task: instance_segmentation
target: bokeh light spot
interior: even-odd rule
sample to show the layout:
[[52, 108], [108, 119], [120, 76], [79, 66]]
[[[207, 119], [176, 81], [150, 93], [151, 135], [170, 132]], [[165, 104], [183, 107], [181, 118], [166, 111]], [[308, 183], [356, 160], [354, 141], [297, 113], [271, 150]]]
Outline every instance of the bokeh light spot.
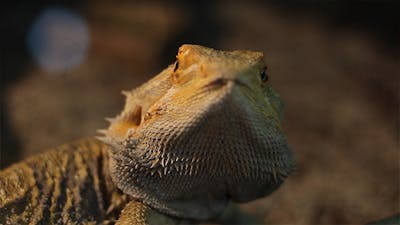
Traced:
[[80, 64], [86, 57], [89, 44], [89, 33], [87, 24], [79, 15], [72, 11], [67, 9], [56, 7], [45, 9], [34, 22], [28, 33], [27, 40], [28, 47], [34, 59], [40, 66], [44, 70], [52, 72], [63, 72]]

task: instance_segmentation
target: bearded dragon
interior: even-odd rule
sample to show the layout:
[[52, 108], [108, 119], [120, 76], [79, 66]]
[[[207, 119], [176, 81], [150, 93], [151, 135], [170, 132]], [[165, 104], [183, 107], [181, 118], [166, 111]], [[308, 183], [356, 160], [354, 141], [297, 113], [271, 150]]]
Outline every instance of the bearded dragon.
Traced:
[[109, 129], [99, 130], [104, 136], [93, 139], [86, 139], [64, 145], [11, 166], [0, 172], [0, 224], [100, 224], [104, 223], [129, 224], [177, 224], [214, 218], [223, 212], [229, 201], [246, 202], [268, 195], [281, 185], [294, 167], [294, 159], [281, 126], [283, 103], [270, 84], [263, 53], [250, 51], [221, 51], [196, 45], [184, 44], [179, 49], [176, 62], [136, 89], [122, 92], [126, 97], [126, 103], [122, 112], [110, 121]]

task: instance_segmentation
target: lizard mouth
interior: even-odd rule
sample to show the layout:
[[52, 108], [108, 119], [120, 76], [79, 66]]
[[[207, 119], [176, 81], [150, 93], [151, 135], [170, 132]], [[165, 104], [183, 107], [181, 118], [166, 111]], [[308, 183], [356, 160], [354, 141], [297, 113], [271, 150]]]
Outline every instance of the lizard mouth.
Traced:
[[219, 78], [218, 78], [203, 86], [206, 88], [215, 88], [222, 87], [226, 85], [231, 82], [239, 86], [245, 87], [250, 89], [249, 85], [248, 85], [244, 82], [238, 79]]

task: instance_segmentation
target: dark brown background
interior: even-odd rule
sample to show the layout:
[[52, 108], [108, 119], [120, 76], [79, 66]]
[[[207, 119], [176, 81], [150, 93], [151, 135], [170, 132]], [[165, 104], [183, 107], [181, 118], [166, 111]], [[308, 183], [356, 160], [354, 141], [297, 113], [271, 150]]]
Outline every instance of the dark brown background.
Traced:
[[279, 190], [269, 197], [243, 205], [243, 209], [271, 224], [359, 224], [392, 215], [399, 212], [399, 81], [399, 6], [396, 2], [340, 1], [330, 1], [323, 3], [308, 1], [288, 1], [284, 4], [278, 1], [261, 2], [257, 1], [203, 1], [199, 3], [188, 1], [142, 1], [118, 3], [103, 1], [87, 1], [79, 4], [71, 2], [57, 4], [76, 11], [87, 20], [90, 30], [91, 43], [88, 56], [82, 64], [57, 76], [44, 71], [33, 62], [25, 46], [26, 33], [32, 22], [44, 8], [55, 5], [45, 1], [25, 2], [2, 6], [1, 21], [2, 44], [1, 51], [1, 147], [0, 168], [48, 148], [82, 137], [95, 135], [96, 129], [107, 127], [104, 117], [116, 115], [123, 107], [123, 98], [119, 90], [134, 88], [172, 62], [179, 46], [184, 43], [201, 44], [224, 50], [243, 49], [265, 51], [272, 83], [286, 101], [285, 129], [298, 161], [298, 169]]

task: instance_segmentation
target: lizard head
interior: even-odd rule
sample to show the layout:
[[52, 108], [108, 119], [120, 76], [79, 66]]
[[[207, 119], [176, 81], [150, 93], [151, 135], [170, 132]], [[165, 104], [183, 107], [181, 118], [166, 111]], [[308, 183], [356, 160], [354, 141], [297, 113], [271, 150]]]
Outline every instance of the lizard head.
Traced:
[[247, 202], [267, 195], [279, 187], [294, 167], [294, 160], [281, 127], [282, 111], [283, 104], [278, 94], [273, 91], [269, 82], [263, 53], [248, 51], [220, 51], [196, 45], [182, 45], [179, 50], [175, 64], [171, 65], [157, 76], [138, 88], [126, 93], [127, 97], [125, 108], [122, 113], [112, 121], [102, 140], [111, 145], [111, 172], [113, 180], [122, 191], [165, 213], [181, 217], [197, 219], [207, 219], [215, 216], [222, 212], [229, 200], [240, 202]]
[[[275, 119], [281, 120], [283, 116], [283, 103], [278, 94], [272, 88], [269, 82], [269, 76], [262, 52], [246, 51], [220, 51], [196, 45], [183, 45], [179, 50], [172, 75], [172, 81], [175, 86], [180, 88], [182, 92], [181, 96], [188, 98], [205, 94], [204, 97], [219, 97], [240, 96], [246, 96], [258, 103], [256, 110], [267, 113]], [[210, 99], [204, 100], [205, 105], [209, 106], [220, 103], [219, 98], [212, 100]], [[276, 120], [276, 125], [280, 126], [280, 122]], [[248, 105], [243, 98], [244, 106]]]

